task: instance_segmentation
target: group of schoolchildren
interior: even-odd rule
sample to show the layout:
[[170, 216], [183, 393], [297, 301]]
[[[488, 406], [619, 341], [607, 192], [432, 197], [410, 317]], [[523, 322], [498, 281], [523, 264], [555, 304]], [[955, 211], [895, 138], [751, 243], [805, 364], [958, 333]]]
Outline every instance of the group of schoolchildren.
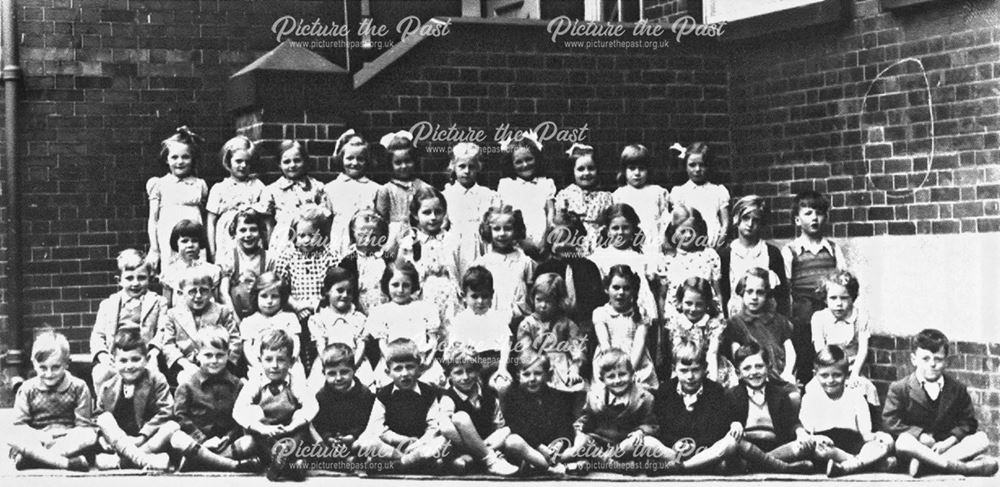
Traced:
[[[621, 154], [617, 191], [601, 192], [594, 150], [576, 143], [567, 152], [572, 184], [557, 192], [553, 180], [543, 175], [542, 145], [532, 132], [500, 144], [511, 176], [501, 180], [496, 191], [476, 182], [485, 156], [476, 144], [458, 143], [451, 153], [452, 182], [442, 192], [417, 178], [421, 153], [411, 134], [402, 130], [371, 144], [351, 129], [338, 139], [333, 158], [344, 170], [326, 185], [309, 176], [306, 144], [289, 140], [279, 145], [280, 178], [266, 186], [252, 172], [259, 148], [240, 135], [224, 144], [219, 157], [230, 176], [210, 188], [194, 174], [202, 140], [184, 127], [162, 143], [160, 158], [171, 172], [148, 182], [150, 253], [128, 249], [118, 254], [118, 291], [100, 304], [90, 341], [93, 389], [69, 373], [69, 341], [54, 330], [38, 334], [31, 349], [35, 373], [16, 393], [14, 431], [5, 436], [18, 468], [194, 470], [265, 472], [269, 479], [300, 479], [310, 470], [416, 473], [573, 474], [601, 471], [649, 475], [757, 472], [846, 474], [904, 468], [913, 476], [934, 472], [992, 476], [997, 470], [965, 386], [945, 372], [950, 343], [941, 331], [926, 328], [914, 339], [912, 374], [890, 386], [883, 408], [865, 372], [871, 328], [840, 247], [825, 236], [828, 201], [811, 190], [795, 196], [793, 212], [800, 235], [779, 251], [761, 237], [769, 212], [764, 198], [750, 194], [731, 204], [728, 190], [707, 180], [712, 151], [702, 142], [679, 150], [690, 180], [670, 191], [649, 182], [651, 155], [643, 145], [628, 145]], [[381, 186], [366, 176], [377, 159], [391, 166], [392, 178]]]

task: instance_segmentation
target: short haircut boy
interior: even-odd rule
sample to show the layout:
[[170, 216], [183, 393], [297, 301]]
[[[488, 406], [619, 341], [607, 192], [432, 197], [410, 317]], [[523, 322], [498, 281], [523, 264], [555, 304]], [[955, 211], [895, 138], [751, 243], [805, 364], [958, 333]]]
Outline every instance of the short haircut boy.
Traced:
[[733, 355], [733, 364], [738, 369], [741, 363], [748, 358], [755, 355], [760, 354], [764, 363], [769, 370], [772, 362], [771, 361], [768, 351], [760, 346], [756, 341], [751, 341], [745, 345], [742, 345]]
[[418, 363], [421, 361], [419, 349], [416, 343], [407, 338], [398, 338], [389, 342], [386, 348], [386, 364], [390, 365], [394, 363], [410, 363], [414, 362]]
[[284, 350], [288, 357], [292, 357], [294, 352], [294, 341], [283, 329], [271, 329], [264, 334], [260, 344], [260, 352], [262, 355], [265, 350], [270, 351], [275, 351]]
[[616, 348], [611, 349], [601, 352], [596, 360], [598, 375], [601, 379], [605, 374], [620, 367], [624, 367], [629, 374], [634, 374], [634, 369], [629, 356], [623, 350]]
[[457, 346], [449, 349], [442, 360], [441, 364], [446, 374], [450, 374], [455, 367], [465, 367], [477, 371], [482, 371], [482, 364], [475, 349], [465, 346]]
[[807, 190], [797, 194], [794, 199], [794, 203], [795, 215], [800, 210], [804, 208], [810, 208], [821, 213], [826, 213], [829, 211], [830, 203], [823, 195], [813, 190]]
[[207, 235], [205, 228], [202, 224], [191, 220], [182, 220], [175, 225], [171, 231], [169, 242], [172, 251], [178, 252], [178, 242], [181, 237], [186, 237], [197, 240], [202, 249], [208, 248]]
[[542, 369], [548, 372], [551, 371], [551, 363], [549, 358], [546, 354], [542, 354], [529, 349], [520, 352], [518, 359], [518, 370], [523, 371], [541, 363]]
[[203, 284], [213, 289], [215, 285], [213, 277], [212, 267], [207, 265], [197, 265], [186, 269], [181, 272], [177, 282], [178, 288], [182, 290], [187, 287], [192, 285]]
[[707, 360], [706, 351], [693, 342], [688, 340], [683, 340], [673, 349], [674, 364], [679, 365], [688, 366], [699, 365], [703, 367], [707, 367]]
[[37, 334], [32, 346], [32, 359], [36, 362], [42, 362], [48, 360], [54, 353], [59, 353], [64, 360], [68, 362], [70, 355], [70, 347], [66, 336], [51, 329], [45, 329]]
[[230, 333], [224, 328], [217, 326], [207, 326], [198, 330], [194, 339], [195, 346], [199, 349], [208, 347], [229, 352], [230, 346]]
[[823, 367], [836, 367], [840, 369], [846, 374], [849, 368], [849, 363], [846, 354], [842, 348], [836, 345], [827, 345], [817, 351], [814, 361], [814, 365], [817, 369]]
[[494, 282], [492, 274], [489, 270], [482, 266], [477, 266], [472, 267], [467, 270], [462, 278], [461, 289], [463, 293], [467, 293], [471, 291], [476, 293], [494, 295]]
[[349, 345], [342, 343], [333, 343], [328, 346], [322, 351], [321, 358], [321, 363], [323, 368], [347, 367], [356, 370], [356, 365], [354, 361], [354, 351]]
[[121, 272], [133, 271], [140, 269], [144, 269], [148, 272], [152, 272], [152, 263], [147, 261], [145, 253], [139, 250], [130, 248], [124, 250], [119, 253], [116, 260], [118, 269]]
[[946, 356], [949, 352], [949, 341], [944, 333], [936, 329], [927, 328], [918, 333], [914, 342], [914, 350], [919, 349], [927, 350], [933, 353], [943, 351]]
[[138, 326], [129, 326], [119, 329], [116, 333], [113, 344], [113, 350], [126, 352], [137, 351], [144, 355], [148, 352], [148, 344], [142, 338]]

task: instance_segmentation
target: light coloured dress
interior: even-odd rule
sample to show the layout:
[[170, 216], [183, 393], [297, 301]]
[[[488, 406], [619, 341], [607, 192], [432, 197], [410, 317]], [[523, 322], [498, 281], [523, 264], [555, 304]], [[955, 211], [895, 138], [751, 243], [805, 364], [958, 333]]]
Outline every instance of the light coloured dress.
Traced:
[[663, 219], [663, 215], [669, 215], [669, 193], [665, 188], [654, 184], [647, 184], [640, 189], [629, 185], [622, 186], [612, 193], [614, 203], [629, 205], [634, 209], [640, 220], [640, 225], [645, 237], [642, 247], [642, 252], [647, 255], [659, 255], [663, 240], [663, 233], [667, 224]]
[[[434, 344], [429, 338], [434, 337], [443, 340], [444, 335], [438, 311], [430, 301], [412, 301], [406, 304], [398, 304], [391, 301], [372, 309], [365, 324], [365, 334], [387, 343], [399, 338], [407, 338], [415, 342], [422, 354], [433, 353], [432, 348]], [[442, 385], [445, 379], [444, 372], [436, 358], [423, 373], [420, 380], [437, 385]], [[382, 357], [375, 369], [375, 384], [381, 387], [392, 382], [386, 373], [385, 357]]]
[[594, 262], [600, 270], [602, 279], [606, 277], [613, 266], [618, 265], [626, 265], [640, 277], [640, 287], [636, 297], [640, 308], [651, 316], [657, 316], [656, 299], [646, 278], [649, 268], [650, 257], [631, 249], [618, 249], [613, 247], [599, 248], [590, 256], [590, 260]]
[[228, 177], [212, 186], [208, 196], [207, 211], [218, 216], [215, 227], [215, 237], [216, 253], [214, 257], [217, 262], [222, 255], [230, 254], [234, 246], [234, 240], [229, 231], [230, 225], [240, 209], [249, 207], [261, 212], [267, 212], [262, 203], [266, 187], [256, 176], [251, 176], [245, 181], [239, 181], [232, 177]]
[[411, 229], [401, 238], [400, 249], [400, 257], [412, 261], [419, 274], [422, 300], [433, 303], [438, 310], [440, 323], [448, 323], [460, 308], [460, 300], [459, 277], [457, 268], [458, 256], [458, 241], [455, 235], [444, 230], [433, 236], [417, 229]]
[[175, 253], [170, 246], [170, 235], [175, 225], [183, 220], [190, 220], [204, 225], [202, 214], [209, 194], [208, 187], [205, 181], [199, 177], [191, 176], [180, 178], [172, 174], [167, 174], [161, 177], [154, 177], [147, 180], [146, 189], [151, 206], [159, 207], [159, 212], [156, 224], [157, 232], [157, 241], [160, 251], [160, 257], [159, 268], [162, 270], [176, 258]]
[[[346, 313], [342, 313], [330, 306], [321, 307], [317, 313], [310, 316], [307, 323], [310, 335], [317, 348], [318, 353], [322, 356], [325, 347], [335, 343], [340, 343], [348, 345], [356, 352], [359, 348], [364, 348], [365, 324], [368, 318], [352, 305]], [[368, 360], [363, 360], [355, 372], [356, 377], [366, 386], [371, 386], [374, 381], [374, 373]], [[316, 360], [313, 365], [313, 369], [309, 375], [322, 374], [322, 360]]]
[[559, 192], [555, 198], [555, 208], [557, 212], [561, 210], [566, 209], [580, 215], [587, 232], [586, 239], [587, 244], [583, 250], [586, 256], [597, 248], [600, 237], [601, 227], [599, 220], [604, 210], [611, 206], [613, 202], [611, 193], [605, 191], [585, 190], [576, 184], [572, 184]]
[[455, 234], [459, 241], [459, 250], [458, 271], [460, 277], [480, 257], [487, 251], [486, 247], [480, 235], [480, 225], [486, 212], [500, 201], [496, 192], [477, 183], [468, 189], [456, 182], [447, 185], [442, 193], [445, 197], [448, 204], [448, 218], [451, 224], [449, 231]]
[[[295, 314], [287, 311], [281, 311], [271, 316], [266, 316], [258, 312], [244, 319], [239, 326], [240, 336], [243, 341], [243, 349], [249, 365], [248, 378], [264, 375], [263, 366], [260, 360], [260, 348], [265, 335], [272, 330], [282, 330], [287, 334], [301, 339], [301, 326]], [[293, 364], [290, 372], [295, 380], [306, 380], [304, 367], [299, 358], [299, 350], [295, 349], [293, 353]]]
[[492, 309], [520, 315], [522, 307], [525, 303], [527, 292], [534, 274], [536, 266], [535, 262], [520, 249], [515, 247], [511, 252], [501, 253], [491, 250], [477, 260], [474, 265], [484, 266], [492, 274], [494, 286], [494, 294], [492, 304]]
[[[682, 341], [687, 340], [695, 343], [703, 350], [707, 351], [710, 343], [714, 338], [719, 344], [719, 350], [715, 357], [717, 368], [716, 376], [709, 374], [708, 378], [726, 387], [738, 384], [738, 379], [735, 368], [729, 360], [723, 356], [721, 346], [723, 333], [726, 327], [724, 320], [720, 318], [714, 318], [706, 314], [696, 323], [692, 323], [685, 315], [678, 313], [667, 317], [664, 325], [670, 337], [671, 349], [675, 349]], [[713, 360], [710, 356], [707, 360]]]
[[275, 221], [275, 226], [269, 238], [269, 249], [273, 255], [278, 255], [287, 248], [290, 241], [289, 236], [291, 223], [295, 217], [299, 208], [306, 204], [322, 204], [324, 192], [322, 183], [310, 176], [306, 176], [294, 181], [282, 176], [273, 183], [267, 186], [263, 201], [268, 214], [272, 215]]
[[349, 223], [357, 211], [368, 208], [374, 208], [379, 185], [367, 177], [356, 179], [350, 177], [341, 172], [335, 179], [325, 185], [324, 190], [327, 205], [333, 215], [330, 237], [330, 249], [334, 254], [341, 255], [345, 253], [350, 245], [349, 232]]
[[708, 182], [698, 185], [689, 180], [687, 182], [672, 189], [670, 196], [670, 205], [681, 205], [698, 210], [707, 225], [707, 236], [711, 238], [720, 235], [721, 225], [719, 214], [720, 210], [729, 206], [730, 192], [723, 186]]
[[[859, 349], [859, 337], [871, 335], [870, 316], [856, 302], [850, 313], [843, 319], [837, 319], [828, 307], [814, 313], [811, 319], [811, 325], [813, 345], [816, 350], [829, 345], [836, 345], [843, 349], [848, 359], [849, 364], [854, 365]], [[859, 389], [870, 404], [876, 406], [880, 404], [877, 391], [874, 385], [868, 378], [861, 376], [849, 378], [846, 384], [849, 388]], [[806, 392], [822, 390], [815, 376], [806, 386]]]
[[[594, 378], [599, 376], [596, 366], [597, 362], [596, 357], [603, 351], [613, 348], [621, 349], [631, 356], [635, 334], [640, 327], [645, 328], [649, 334], [651, 326], [651, 318], [640, 308], [641, 315], [638, 322], [633, 319], [633, 312], [621, 313], [617, 311], [610, 305], [606, 304], [594, 310], [593, 315], [593, 324], [598, 337], [606, 336], [610, 337], [610, 343], [598, 343], [598, 349], [595, 353], [595, 365]], [[650, 390], [658, 389], [658, 381], [649, 352], [644, 346], [643, 355], [639, 364], [635, 369], [634, 379], [637, 383]]]
[[538, 247], [542, 246], [547, 224], [547, 217], [545, 210], [548, 202], [554, 200], [556, 193], [556, 188], [552, 179], [545, 177], [537, 177], [529, 181], [519, 178], [504, 178], [499, 181], [497, 191], [502, 203], [522, 211], [526, 228], [527, 242]]

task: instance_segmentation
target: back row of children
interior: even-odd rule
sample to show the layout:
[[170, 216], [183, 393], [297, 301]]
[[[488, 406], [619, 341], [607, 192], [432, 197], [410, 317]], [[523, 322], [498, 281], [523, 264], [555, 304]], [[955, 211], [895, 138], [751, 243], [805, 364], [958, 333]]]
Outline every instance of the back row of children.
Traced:
[[915, 372], [891, 385], [881, 427], [874, 428], [865, 397], [846, 383], [850, 366], [843, 348], [831, 344], [817, 352], [814, 365], [819, 387], [807, 391], [799, 409], [784, 386], [770, 379], [768, 351], [752, 341], [733, 353], [740, 381], [728, 390], [704, 376], [709, 365], [705, 350], [693, 341], [681, 341], [673, 351], [675, 378], [653, 393], [637, 382], [629, 353], [614, 347], [597, 356], [595, 387], [583, 395], [552, 388], [553, 364], [547, 355], [528, 350], [519, 355], [516, 384], [499, 395], [480, 380], [484, 359], [468, 346], [450, 349], [443, 360], [449, 383], [444, 389], [421, 380], [425, 359], [416, 342], [400, 337], [386, 346], [386, 371], [392, 382], [373, 393], [357, 380], [355, 352], [345, 343], [330, 344], [321, 355], [322, 382], [310, 386], [291, 375], [295, 347], [291, 336], [278, 328], [266, 332], [258, 350], [264, 373], [242, 382], [226, 369], [231, 349], [229, 330], [209, 325], [196, 331], [198, 368], [171, 393], [164, 377], [148, 365], [147, 344], [136, 327], [117, 330], [112, 349], [116, 374], [97, 391], [96, 407], [86, 383], [68, 373], [69, 345], [64, 335], [48, 330], [37, 335], [31, 351], [36, 374], [17, 391], [14, 426], [4, 434], [17, 468], [57, 468], [78, 470], [124, 468], [265, 472], [270, 480], [300, 480], [311, 470], [381, 473], [465, 473], [481, 469], [494, 475], [533, 474], [563, 475], [607, 471], [636, 475], [721, 474], [751, 471], [810, 474], [818, 464], [830, 478], [861, 472], [894, 470], [902, 459], [913, 477], [932, 472], [987, 476], [997, 473], [997, 460], [981, 455], [988, 447], [965, 386], [945, 372], [950, 344], [942, 332], [929, 328], [916, 335], [911, 360]]

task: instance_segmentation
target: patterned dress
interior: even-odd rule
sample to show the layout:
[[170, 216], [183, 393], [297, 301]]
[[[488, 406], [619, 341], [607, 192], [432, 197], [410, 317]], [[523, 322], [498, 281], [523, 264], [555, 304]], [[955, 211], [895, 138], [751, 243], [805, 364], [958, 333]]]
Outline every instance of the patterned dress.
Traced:
[[[697, 323], [693, 323], [684, 315], [679, 313], [672, 316], [668, 316], [665, 323], [665, 327], [670, 337], [671, 349], [675, 349], [682, 341], [687, 340], [695, 343], [703, 350], [707, 350], [711, 341], [715, 340], [719, 344], [718, 351], [715, 358], [717, 367], [716, 376], [708, 375], [709, 379], [718, 383], [724, 387], [728, 387], [739, 383], [735, 368], [732, 364], [724, 355], [722, 335], [726, 328], [726, 324], [721, 318], [713, 318], [706, 314]], [[710, 356], [707, 360], [713, 360]]]
[[266, 187], [256, 176], [251, 176], [245, 181], [238, 181], [230, 176], [212, 186], [208, 196], [207, 211], [217, 216], [215, 228], [215, 238], [216, 252], [214, 257], [217, 261], [222, 255], [230, 254], [234, 246], [234, 240], [229, 232], [229, 228], [239, 209], [250, 207], [260, 212], [267, 212], [261, 202], [264, 198]]
[[613, 204], [612, 194], [605, 191], [585, 190], [576, 184], [572, 184], [559, 192], [555, 198], [555, 207], [557, 211], [567, 209], [580, 215], [587, 232], [586, 239], [587, 244], [582, 250], [587, 256], [597, 248], [601, 231], [601, 227], [598, 221], [604, 210]]
[[275, 226], [269, 238], [269, 248], [274, 255], [281, 253], [290, 243], [289, 235], [291, 224], [299, 209], [306, 204], [321, 204], [323, 200], [323, 184], [310, 176], [306, 176], [294, 181], [282, 176], [273, 183], [267, 186], [263, 201], [268, 214], [272, 215], [275, 221]]
[[460, 278], [457, 270], [458, 254], [458, 241], [455, 235], [447, 231], [442, 231], [433, 236], [416, 229], [410, 229], [401, 240], [400, 247], [401, 257], [413, 262], [420, 276], [422, 300], [434, 303], [439, 313], [439, 320], [446, 324], [460, 308], [460, 291], [458, 284]]
[[451, 183], [445, 187], [443, 193], [448, 203], [448, 218], [451, 224], [450, 232], [455, 233], [458, 239], [459, 253], [458, 268], [459, 276], [464, 275], [465, 271], [480, 257], [486, 252], [486, 246], [482, 240], [479, 229], [484, 215], [490, 208], [498, 203], [499, 198], [493, 190], [477, 184], [467, 188], [457, 183]]
[[154, 177], [149, 179], [146, 188], [151, 207], [159, 208], [158, 218], [156, 223], [157, 237], [160, 253], [159, 269], [163, 269], [175, 259], [175, 253], [170, 246], [170, 235], [175, 225], [183, 220], [189, 220], [203, 224], [202, 214], [209, 193], [207, 184], [203, 179], [193, 176], [179, 178], [171, 173], [158, 178]]
[[514, 350], [520, 352], [528, 350], [547, 355], [550, 361], [552, 374], [549, 384], [553, 389], [564, 391], [580, 391], [586, 389], [584, 382], [572, 383], [569, 378], [571, 370], [581, 374], [579, 368], [583, 362], [586, 350], [586, 344], [580, 336], [577, 325], [567, 318], [563, 317], [552, 321], [543, 321], [534, 315], [530, 315], [520, 322], [517, 332], [517, 343]]
[[[675, 311], [679, 303], [676, 298], [676, 291], [686, 279], [693, 277], [700, 277], [716, 283], [720, 278], [721, 272], [721, 261], [717, 252], [713, 249], [706, 249], [689, 253], [679, 248], [672, 254], [662, 255], [657, 263], [651, 277], [659, 279], [661, 288], [666, 290], [666, 299], [665, 314], [670, 314]], [[721, 296], [713, 296], [716, 306], [721, 309]]]

